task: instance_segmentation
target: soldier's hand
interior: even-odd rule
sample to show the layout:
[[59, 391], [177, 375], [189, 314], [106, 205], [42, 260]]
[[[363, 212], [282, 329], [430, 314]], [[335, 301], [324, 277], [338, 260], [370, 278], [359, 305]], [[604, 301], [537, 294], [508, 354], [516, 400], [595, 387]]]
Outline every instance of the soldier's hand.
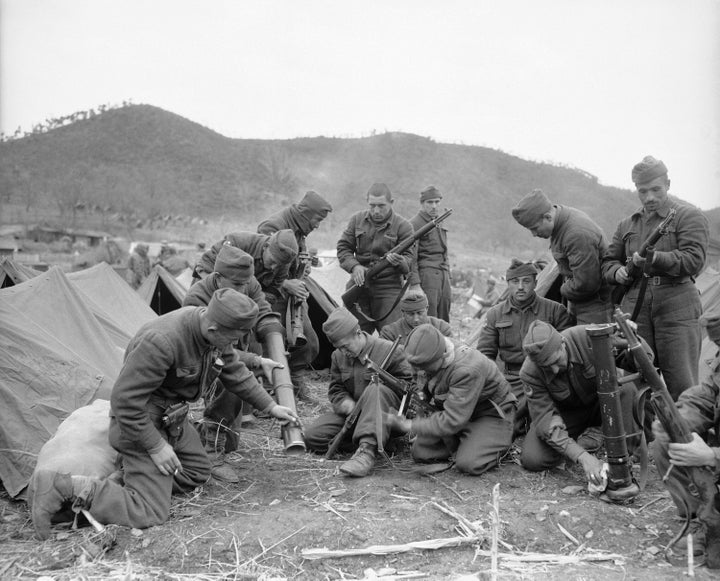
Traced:
[[275, 405], [270, 411], [270, 415], [278, 419], [286, 421], [295, 424], [299, 424], [299, 419], [295, 411], [287, 407], [279, 405]]
[[149, 454], [152, 460], [162, 474], [166, 476], [177, 474], [178, 471], [182, 470], [182, 465], [177, 456], [172, 446], [167, 442], [163, 440], [163, 446], [159, 451]]
[[410, 432], [412, 425], [412, 421], [408, 419], [404, 416], [399, 416], [394, 413], [385, 413], [385, 420], [389, 428], [394, 431], [399, 432], [404, 434]]
[[352, 277], [353, 283], [357, 286], [363, 286], [365, 281], [366, 270], [367, 270], [365, 266], [360, 265], [356, 265], [352, 271]]
[[668, 455], [672, 464], [679, 466], [706, 466], [715, 467], [716, 459], [713, 450], [697, 433], [692, 432], [692, 441], [688, 443], [670, 443], [668, 446]]
[[355, 406], [355, 401], [350, 398], [344, 398], [337, 406], [337, 410], [340, 415], [348, 416], [353, 410]]
[[284, 365], [269, 358], [260, 357], [260, 366], [265, 376], [271, 384], [273, 381], [272, 373], [275, 368], [283, 369]]
[[282, 284], [282, 288], [289, 294], [302, 300], [306, 300], [309, 294], [307, 290], [303, 281], [298, 279], [286, 279]]
[[600, 485], [602, 482], [602, 472], [603, 462], [594, 456], [587, 452], [585, 452], [579, 457], [578, 461], [581, 465], [589, 482], [596, 485]]
[[665, 431], [660, 421], [656, 419], [652, 421], [652, 432], [655, 439], [658, 443], [657, 445], [660, 445], [664, 447], [667, 447], [669, 443], [669, 436]]
[[646, 258], [641, 256], [638, 252], [634, 252], [632, 256], [632, 261], [635, 267], [636, 267], [642, 270], [644, 267], [646, 262]]
[[385, 257], [391, 265], [396, 266], [398, 266], [402, 264], [404, 260], [402, 256], [397, 253], [388, 253]]
[[626, 285], [631, 283], [631, 279], [628, 275], [627, 269], [625, 266], [621, 266], [615, 273], [615, 280], [620, 284]]

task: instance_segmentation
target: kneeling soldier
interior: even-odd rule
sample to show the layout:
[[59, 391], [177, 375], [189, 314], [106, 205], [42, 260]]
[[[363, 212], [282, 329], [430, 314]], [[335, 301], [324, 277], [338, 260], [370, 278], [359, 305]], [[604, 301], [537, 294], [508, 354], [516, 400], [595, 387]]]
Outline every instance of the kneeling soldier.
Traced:
[[430, 324], [424, 324], [413, 329], [406, 342], [405, 355], [412, 366], [426, 374], [428, 381], [426, 388], [427, 401], [438, 410], [425, 417], [407, 418], [400, 416], [391, 416], [390, 422], [398, 431], [417, 433], [412, 449], [413, 458], [419, 462], [447, 461], [454, 452], [457, 470], [476, 476], [498, 465], [500, 458], [510, 449], [517, 402], [507, 382], [495, 364], [475, 349], [465, 346], [457, 347]]

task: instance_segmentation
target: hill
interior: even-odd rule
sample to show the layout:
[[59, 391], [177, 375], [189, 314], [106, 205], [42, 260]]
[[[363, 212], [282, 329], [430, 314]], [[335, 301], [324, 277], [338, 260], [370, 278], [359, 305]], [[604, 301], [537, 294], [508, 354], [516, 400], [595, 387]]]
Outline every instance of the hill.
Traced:
[[[128, 105], [87, 116], [70, 123], [0, 143], [0, 222], [46, 220], [68, 226], [98, 227], [133, 238], [136, 230], [180, 227], [186, 237], [222, 236], [227, 231], [253, 228], [262, 218], [299, 198], [306, 189], [315, 189], [327, 197], [336, 209], [315, 236], [316, 243], [331, 247], [351, 214], [364, 207], [364, 196], [371, 182], [386, 181], [395, 195], [397, 211], [408, 217], [416, 213], [419, 190], [432, 183], [444, 192], [446, 205], [456, 210], [449, 222], [455, 240], [462, 241], [462, 250], [524, 255], [546, 251], [547, 242], [534, 240], [510, 218], [510, 209], [527, 191], [540, 186], [552, 200], [587, 211], [610, 236], [619, 219], [637, 206], [637, 198], [628, 190], [602, 186], [595, 177], [578, 169], [528, 161], [490, 148], [440, 143], [413, 134], [389, 133], [354, 139], [318, 137], [267, 141], [228, 138], [177, 115], [149, 105]], [[199, 233], [199, 225], [207, 221], [212, 232]]]

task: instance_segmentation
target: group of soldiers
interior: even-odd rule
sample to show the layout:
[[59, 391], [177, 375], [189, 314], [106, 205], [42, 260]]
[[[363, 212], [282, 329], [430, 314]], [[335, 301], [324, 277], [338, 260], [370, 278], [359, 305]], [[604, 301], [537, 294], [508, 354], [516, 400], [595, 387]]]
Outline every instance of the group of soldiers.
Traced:
[[[670, 183], [664, 163], [649, 156], [633, 167], [632, 176], [642, 207], [621, 222], [609, 244], [601, 228], [579, 209], [552, 203], [540, 189], [524, 196], [512, 210], [512, 217], [535, 236], [547, 238], [562, 279], [562, 303], [540, 297], [535, 290], [539, 270], [535, 263], [513, 259], [506, 273], [508, 294], [485, 313], [477, 347], [458, 344], [450, 326], [451, 289], [447, 228], [438, 219], [443, 196], [433, 185], [420, 192], [418, 214], [408, 221], [393, 210], [394, 198], [387, 184], [373, 183], [366, 195], [367, 208], [352, 215], [337, 243], [338, 263], [349, 275], [348, 287], [361, 288], [356, 300], [331, 312], [321, 329], [333, 346], [328, 394], [331, 410], [303, 427], [304, 444], [313, 452], [326, 454], [331, 447], [353, 455], [338, 468], [347, 477], [365, 477], [402, 435], [410, 434], [412, 459], [421, 467], [449, 467], [476, 476], [498, 465], [516, 438], [523, 436], [520, 462], [527, 470], [545, 470], [566, 461], [580, 464], [590, 484], [600, 487], [608, 475], [596, 452], [603, 446], [602, 415], [597, 391], [595, 362], [586, 331], [589, 325], [610, 324], [614, 303], [633, 314], [645, 350], [654, 360], [681, 410], [695, 409], [693, 427], [704, 433], [718, 420], [718, 362], [708, 382], [696, 388], [701, 335], [701, 307], [694, 279], [704, 267], [709, 234], [707, 220], [698, 209], [667, 197]], [[225, 459], [227, 428], [249, 411], [298, 424], [296, 410], [276, 403], [263, 386], [282, 363], [268, 357], [263, 343], [270, 332], [288, 337], [288, 365], [297, 400], [308, 399], [306, 374], [321, 344], [308, 315], [306, 277], [310, 271], [305, 239], [334, 209], [320, 194], [310, 190], [302, 199], [262, 222], [255, 231], [231, 232], [203, 253], [194, 268], [194, 281], [181, 308], [144, 325], [127, 347], [124, 364], [111, 396], [110, 443], [122, 457], [122, 470], [103, 480], [62, 473], [35, 488], [31, 496], [33, 522], [40, 537], [48, 536], [51, 517], [66, 500], [91, 512], [98, 521], [142, 528], [166, 521], [172, 493], [191, 490], [212, 478], [236, 483], [238, 476]], [[720, 449], [708, 447], [701, 438], [690, 444], [669, 443], [658, 425], [638, 426], [632, 413], [633, 383], [622, 385], [623, 421], [657, 443], [656, 459], [679, 466], [670, 479], [683, 479], [683, 467], [701, 461], [720, 470]], [[215, 391], [197, 431], [187, 415], [172, 413], [207, 395], [210, 384]], [[717, 341], [719, 319], [704, 315], [709, 335]], [[664, 233], [649, 248], [643, 244], [662, 221]], [[616, 332], [612, 338], [620, 356], [623, 351], [623, 338]], [[405, 387], [413, 386], [414, 406], [407, 406]], [[618, 357], [618, 365], [632, 368], [632, 357]], [[415, 233], [430, 222], [434, 226], [418, 238]], [[613, 289], [625, 291], [617, 302], [610, 296]], [[674, 486], [673, 498], [683, 496], [682, 486]], [[303, 340], [289, 339], [291, 326]]]

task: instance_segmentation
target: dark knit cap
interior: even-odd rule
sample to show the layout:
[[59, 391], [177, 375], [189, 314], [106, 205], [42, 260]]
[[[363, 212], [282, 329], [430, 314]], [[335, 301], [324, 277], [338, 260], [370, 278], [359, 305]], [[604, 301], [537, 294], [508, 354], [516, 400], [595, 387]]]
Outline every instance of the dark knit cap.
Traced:
[[518, 278], [524, 276], [536, 276], [538, 273], [537, 269], [532, 262], [525, 263], [516, 258], [513, 258], [510, 266], [506, 272], [506, 280], [508, 281], [514, 278]]
[[720, 345], [720, 313], [716, 313], [704, 313], [700, 318], [700, 324], [706, 328], [709, 339], [715, 343]]
[[215, 291], [208, 305], [206, 312], [206, 316], [213, 322], [220, 326], [230, 329], [246, 331], [252, 329], [255, 324], [259, 311], [258, 305], [251, 299], [245, 295], [231, 288], [224, 288]]
[[311, 190], [307, 192], [297, 206], [300, 213], [307, 217], [311, 217], [317, 215], [324, 218], [327, 214], [333, 210], [332, 205], [316, 192]]
[[282, 264], [290, 263], [297, 257], [299, 250], [297, 240], [292, 230], [288, 229], [284, 229], [276, 232], [271, 235], [268, 244], [268, 249], [273, 256], [277, 260]]
[[392, 196], [391, 192], [389, 188], [386, 184], [382, 183], [373, 183], [367, 193], [367, 197], [374, 196], [384, 196], [387, 200], [391, 200]]
[[562, 344], [562, 338], [556, 329], [547, 323], [539, 320], [534, 320], [530, 325], [522, 345], [524, 353], [534, 362], [539, 366], [543, 366], [555, 352], [559, 349]]
[[415, 290], [406, 293], [400, 303], [400, 307], [401, 311], [412, 312], [427, 309], [429, 305], [427, 297], [424, 292]]
[[220, 249], [217, 256], [213, 270], [236, 284], [243, 284], [249, 281], [254, 275], [254, 260], [250, 255], [241, 249], [225, 243]]
[[552, 204], [545, 194], [539, 189], [535, 189], [521, 199], [518, 203], [512, 210], [512, 216], [519, 224], [527, 228], [534, 226], [544, 215], [551, 210]]
[[341, 306], [332, 311], [322, 326], [322, 330], [330, 341], [333, 344], [347, 336], [355, 333], [359, 328], [359, 323], [356, 317], [346, 308]]
[[632, 181], [637, 185], [649, 182], [656, 178], [667, 174], [668, 170], [663, 162], [651, 156], [645, 156], [642, 160], [633, 167], [631, 174]]
[[434, 327], [430, 323], [425, 323], [414, 328], [408, 335], [405, 347], [405, 353], [407, 361], [412, 365], [421, 366], [431, 363], [442, 357], [445, 353], [446, 349], [445, 337]]
[[430, 200], [438, 199], [442, 199], [442, 196], [439, 190], [434, 186], [429, 186], [423, 190], [420, 194], [420, 203]]

